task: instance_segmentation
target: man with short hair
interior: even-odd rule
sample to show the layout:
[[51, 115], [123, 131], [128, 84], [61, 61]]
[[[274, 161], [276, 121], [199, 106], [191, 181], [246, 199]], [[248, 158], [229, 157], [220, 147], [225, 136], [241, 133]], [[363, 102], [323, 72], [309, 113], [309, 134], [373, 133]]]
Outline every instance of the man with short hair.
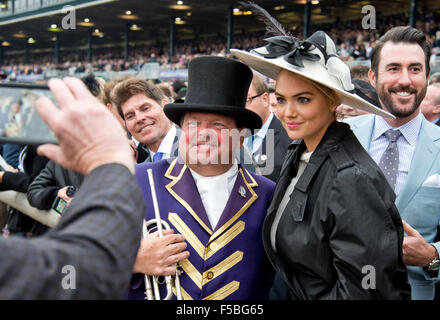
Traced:
[[251, 166], [246, 166], [246, 168], [266, 177], [275, 182], [279, 176], [287, 148], [292, 141], [288, 136], [279, 119], [270, 111], [270, 105], [269, 90], [264, 78], [259, 74], [253, 71], [253, 78], [247, 95], [246, 104], [246, 109], [253, 111], [261, 117], [263, 124], [260, 130], [253, 135], [245, 139], [240, 161], [246, 165], [251, 164]]
[[427, 89], [426, 95], [421, 104], [421, 111], [427, 120], [439, 126], [440, 126], [440, 83], [435, 83], [428, 86]]
[[429, 46], [423, 33], [411, 27], [395, 27], [388, 31], [378, 42], [371, 58], [370, 83], [375, 87], [383, 109], [394, 115], [396, 119], [388, 119], [373, 115], [363, 115], [347, 120], [361, 143], [381, 168], [397, 196], [395, 203], [401, 215], [406, 236], [402, 245], [404, 263], [407, 265], [409, 281], [412, 288], [412, 299], [434, 299], [434, 284], [439, 279], [438, 275], [440, 242], [435, 241], [440, 220], [440, 128], [426, 120], [420, 112], [420, 105], [426, 93], [429, 71]]
[[119, 114], [124, 121], [127, 129], [134, 139], [143, 144], [137, 147], [143, 149], [145, 156], [140, 159], [138, 157], [138, 163], [143, 162], [153, 162], [169, 158], [177, 153], [177, 143], [180, 133], [163, 112], [163, 106], [167, 101], [162, 91], [154, 85], [142, 79], [135, 78], [131, 78], [118, 83], [111, 92], [111, 99], [117, 107]]
[[[267, 299], [274, 272], [265, 254], [261, 237], [264, 218], [274, 190], [274, 182], [249, 172], [236, 162], [234, 153], [242, 147], [244, 129], [254, 130], [261, 127], [261, 118], [255, 113], [245, 108], [246, 96], [253, 75], [248, 67], [237, 61], [220, 57], [206, 56], [193, 59], [189, 66], [189, 80], [188, 93], [184, 103], [167, 104], [164, 110], [167, 117], [182, 128], [182, 136], [180, 140], [179, 157], [170, 162], [164, 160], [154, 164], [144, 163], [137, 166], [136, 175], [147, 206], [145, 218], [148, 221], [154, 218], [153, 198], [147, 173], [148, 168], [152, 170], [161, 218], [170, 225], [172, 232], [165, 235], [169, 242], [167, 255], [159, 254], [165, 250], [150, 251], [146, 249], [146, 243], [142, 241], [134, 268], [134, 276], [128, 299], [144, 299], [144, 274], [163, 276], [175, 274], [177, 261], [183, 270], [180, 280], [181, 290], [184, 299]], [[178, 236], [184, 237], [187, 245], [182, 245]], [[158, 258], [152, 259], [152, 254]]]

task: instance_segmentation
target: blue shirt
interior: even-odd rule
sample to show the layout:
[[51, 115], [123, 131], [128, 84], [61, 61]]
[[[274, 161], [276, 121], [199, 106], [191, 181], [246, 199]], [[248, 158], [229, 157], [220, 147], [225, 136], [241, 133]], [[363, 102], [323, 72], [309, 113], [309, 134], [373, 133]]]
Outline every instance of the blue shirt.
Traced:
[[399, 152], [399, 163], [398, 172], [395, 189], [396, 196], [399, 194], [406, 181], [406, 180], [411, 164], [422, 123], [422, 115], [420, 112], [415, 118], [401, 126], [395, 128], [391, 126], [380, 116], [376, 115], [372, 137], [369, 149], [369, 153], [376, 163], [379, 164], [381, 158], [387, 147], [388, 147], [389, 141], [384, 134], [388, 129], [400, 130], [402, 134], [397, 140], [397, 144]]
[[[255, 155], [260, 148], [264, 139], [266, 135], [271, 122], [274, 116], [274, 115], [271, 111], [270, 115], [259, 131], [254, 135], [253, 136], [253, 143], [252, 154]], [[248, 140], [252, 138], [251, 137], [247, 137], [244, 142], [245, 145], [248, 145]]]

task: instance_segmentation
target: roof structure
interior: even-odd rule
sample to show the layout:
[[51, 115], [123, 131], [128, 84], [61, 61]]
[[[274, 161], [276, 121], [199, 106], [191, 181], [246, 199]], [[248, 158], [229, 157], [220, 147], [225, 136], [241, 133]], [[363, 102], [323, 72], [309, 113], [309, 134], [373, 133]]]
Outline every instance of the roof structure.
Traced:
[[[86, 48], [88, 44], [88, 33], [92, 33], [93, 47], [124, 45], [126, 28], [129, 30], [129, 44], [169, 42], [171, 25], [174, 22], [175, 40], [200, 38], [206, 36], [220, 34], [226, 37], [228, 28], [228, 16], [231, 10], [235, 9], [234, 18], [234, 32], [240, 33], [242, 29], [250, 32], [264, 29], [263, 23], [258, 23], [255, 16], [239, 5], [237, 1], [223, 0], [100, 0], [93, 1], [79, 0], [74, 1], [58, 0], [15, 0], [14, 15], [11, 11], [12, 0], [0, 1], [0, 3], [6, 3], [6, 8], [0, 14], [0, 42], [8, 46], [3, 48], [4, 53], [24, 50], [26, 43], [30, 44], [30, 50], [53, 50], [56, 37], [58, 35], [60, 47], [66, 50], [70, 48]], [[331, 23], [337, 19], [358, 19], [362, 17], [362, 8], [367, 5], [373, 5], [377, 13], [384, 15], [400, 13], [408, 15], [410, 8], [410, 0], [391, 1], [327, 0], [312, 0], [311, 24]], [[304, 23], [304, 10], [306, 0], [254, 0], [260, 5], [265, 8], [285, 26], [294, 29]], [[72, 5], [75, 9], [75, 29], [61, 29], [62, 21], [71, 11], [60, 13], [64, 5]], [[419, 5], [433, 10], [440, 9], [440, 2], [436, 0], [419, 1]], [[34, 7], [24, 7], [23, 3], [32, 4]], [[37, 6], [46, 3], [46, 7]]]

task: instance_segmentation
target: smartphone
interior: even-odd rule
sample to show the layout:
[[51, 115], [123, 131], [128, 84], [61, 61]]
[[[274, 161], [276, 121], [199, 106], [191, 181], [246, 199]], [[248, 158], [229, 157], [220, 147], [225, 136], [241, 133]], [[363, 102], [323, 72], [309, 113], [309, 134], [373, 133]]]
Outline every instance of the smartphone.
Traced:
[[41, 118], [36, 110], [36, 101], [41, 97], [47, 97], [52, 100], [55, 105], [55, 100], [47, 85], [16, 83], [0, 83], [0, 143], [11, 143], [25, 145], [38, 145], [48, 143], [52, 143], [56, 144], [57, 140], [53, 133]]

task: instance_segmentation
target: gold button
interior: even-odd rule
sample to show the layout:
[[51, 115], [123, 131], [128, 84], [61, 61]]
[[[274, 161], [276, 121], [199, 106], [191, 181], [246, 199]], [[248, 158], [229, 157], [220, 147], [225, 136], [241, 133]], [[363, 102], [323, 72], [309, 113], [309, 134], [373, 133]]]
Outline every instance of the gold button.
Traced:
[[207, 279], [210, 280], [214, 277], [214, 273], [211, 271], [210, 270], [207, 274]]
[[211, 243], [210, 245], [210, 249], [213, 251], [215, 251], [219, 248], [218, 247], [216, 243]]

